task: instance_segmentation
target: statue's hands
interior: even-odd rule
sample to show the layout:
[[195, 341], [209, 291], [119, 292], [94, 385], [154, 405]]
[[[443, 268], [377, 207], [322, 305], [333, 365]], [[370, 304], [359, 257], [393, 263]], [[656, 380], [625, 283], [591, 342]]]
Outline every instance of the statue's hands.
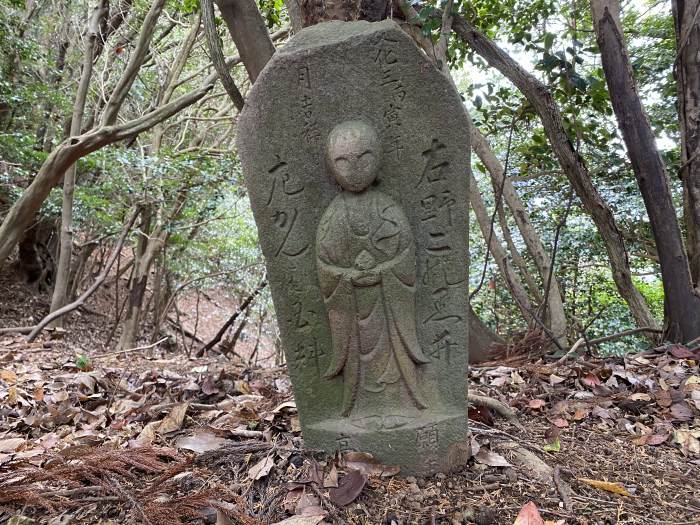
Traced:
[[376, 268], [365, 270], [353, 270], [351, 278], [352, 282], [357, 286], [371, 286], [379, 283], [381, 279], [381, 275], [380, 271]]

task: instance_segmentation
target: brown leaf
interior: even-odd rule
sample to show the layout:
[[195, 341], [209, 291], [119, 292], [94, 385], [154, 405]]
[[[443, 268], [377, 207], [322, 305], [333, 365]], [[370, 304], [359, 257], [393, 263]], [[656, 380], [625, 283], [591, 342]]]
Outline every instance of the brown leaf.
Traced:
[[340, 506], [346, 506], [357, 498], [362, 491], [367, 481], [367, 476], [363, 471], [357, 470], [350, 470], [346, 475], [339, 479], [337, 488], [330, 488], [330, 498], [333, 503]]
[[338, 487], [338, 474], [337, 469], [335, 463], [331, 465], [329, 473], [325, 476], [323, 484], [323, 488], [329, 488]]
[[671, 392], [667, 390], [661, 390], [656, 393], [656, 403], [660, 406], [666, 408], [670, 407], [673, 403], [672, 399]]
[[546, 402], [544, 400], [540, 399], [533, 399], [528, 402], [528, 407], [534, 410], [537, 410], [545, 406]]
[[34, 400], [39, 402], [43, 401], [44, 397], [44, 391], [42, 387], [39, 387], [33, 390], [32, 396]]
[[192, 435], [182, 436], [177, 439], [175, 443], [176, 448], [190, 450], [200, 454], [209, 451], [218, 449], [228, 442], [228, 440], [217, 436], [210, 432], [205, 431], [201, 432], [198, 432]]
[[589, 415], [589, 411], [587, 409], [579, 408], [575, 411], [573, 418], [574, 421], [580, 421], [584, 419]]
[[690, 408], [684, 403], [676, 403], [671, 406], [670, 411], [676, 420], [683, 421], [688, 421], [692, 419], [692, 412]]
[[612, 419], [612, 415], [608, 409], [605, 409], [600, 407], [596, 405], [593, 409], [592, 412], [593, 415], [602, 419]]
[[651, 397], [649, 394], [645, 393], [636, 393], [632, 395], [628, 398], [632, 401], [651, 401]]
[[531, 501], [525, 504], [518, 514], [515, 521], [513, 525], [544, 525], [544, 522], [535, 504]]
[[287, 401], [280, 404], [273, 409], [273, 413], [277, 413], [285, 409], [289, 409], [291, 411], [296, 411], [296, 402], [292, 401]]
[[162, 421], [156, 421], [149, 423], [145, 426], [135, 440], [140, 444], [150, 444], [154, 441], [156, 436], [156, 432]]
[[345, 466], [349, 469], [359, 470], [363, 472], [368, 476], [376, 475], [384, 477], [388, 477], [396, 475], [400, 471], [400, 467], [396, 466], [387, 466], [382, 464], [369, 453], [350, 451], [343, 455]]
[[498, 467], [508, 467], [513, 466], [502, 456], [494, 452], [490, 451], [485, 448], [480, 448], [479, 452], [473, 458], [478, 462], [489, 466]]
[[565, 428], [569, 426], [569, 422], [562, 418], [557, 418], [552, 421], [552, 424], [559, 428]]
[[170, 409], [171, 411], [162, 421], [157, 431], [162, 434], [165, 434], [176, 431], [180, 429], [184, 420], [189, 404], [190, 403], [182, 403]]
[[691, 398], [696, 408], [696, 409], [700, 410], [700, 390], [696, 390], [691, 393]]
[[0, 371], [0, 380], [1, 380], [9, 384], [13, 384], [17, 382], [17, 376], [15, 372], [11, 370], [3, 369], [1, 370]]
[[14, 452], [27, 442], [24, 438], [11, 438], [9, 439], [0, 440], [0, 453]]
[[683, 429], [679, 429], [674, 432], [674, 442], [680, 445], [682, 453], [685, 455], [695, 454], [693, 455], [700, 455], [700, 430], [694, 430], [694, 431]]
[[593, 388], [601, 384], [600, 380], [597, 376], [592, 373], [589, 373], [580, 379], [581, 383], [590, 388]]
[[258, 480], [268, 475], [274, 466], [274, 461], [271, 456], [267, 456], [261, 460], [250, 468], [248, 472], [248, 477], [253, 480]]
[[653, 435], [649, 435], [646, 444], [654, 446], [659, 445], [667, 441], [670, 436], [670, 434], [651, 434]]
[[695, 351], [690, 350], [683, 345], [679, 344], [675, 344], [667, 347], [667, 352], [677, 359], [697, 359], [698, 357]]
[[311, 458], [309, 468], [309, 477], [312, 482], [319, 486], [323, 486], [323, 469], [319, 463], [313, 458]]
[[323, 515], [325, 512], [321, 506], [320, 500], [316, 495], [307, 493], [302, 493], [296, 504], [294, 513], [297, 515], [314, 516]]
[[565, 381], [565, 378], [563, 377], [558, 376], [554, 374], [551, 374], [549, 378], [551, 386], [552, 385], [553, 386], [557, 384], [561, 383]]
[[207, 375], [204, 380], [201, 387], [203, 393], [208, 396], [215, 394], [219, 392], [218, 388], [214, 382], [213, 378], [209, 375]]

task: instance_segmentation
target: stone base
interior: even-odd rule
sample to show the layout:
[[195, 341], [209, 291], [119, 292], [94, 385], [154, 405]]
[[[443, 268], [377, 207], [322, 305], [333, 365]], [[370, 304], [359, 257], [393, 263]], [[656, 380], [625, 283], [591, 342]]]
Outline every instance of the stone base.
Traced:
[[466, 464], [469, 458], [468, 427], [468, 420], [465, 407], [464, 413], [438, 414], [431, 412], [420, 418], [407, 419], [400, 416], [377, 416], [353, 420], [352, 417], [330, 420], [306, 426], [303, 431], [304, 444], [306, 448], [323, 450], [330, 454], [352, 450], [370, 453], [383, 464], [389, 466], [401, 466], [401, 475], [427, 475], [455, 470]]

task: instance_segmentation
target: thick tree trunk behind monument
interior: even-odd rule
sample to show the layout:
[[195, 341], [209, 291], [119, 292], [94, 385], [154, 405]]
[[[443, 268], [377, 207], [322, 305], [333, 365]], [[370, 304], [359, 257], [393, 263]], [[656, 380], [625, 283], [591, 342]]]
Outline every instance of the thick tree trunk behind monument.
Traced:
[[677, 60], [675, 70], [677, 84], [679, 123], [681, 135], [681, 164], [680, 175], [683, 182], [685, 198], [685, 221], [687, 233], [686, 240], [693, 283], [696, 288], [700, 283], [700, 17], [698, 13], [700, 9], [700, 0], [673, 0], [672, 4], [675, 27]]
[[667, 337], [674, 342], [688, 341], [700, 336], [700, 297], [693, 289], [687, 256], [674, 208], [663, 162], [657, 149], [654, 135], [638, 94], [619, 19], [620, 9], [618, 0], [591, 0], [591, 6], [598, 45], [601, 52], [602, 63], [613, 107], [645, 205], [658, 251], [664, 288], [667, 323]]

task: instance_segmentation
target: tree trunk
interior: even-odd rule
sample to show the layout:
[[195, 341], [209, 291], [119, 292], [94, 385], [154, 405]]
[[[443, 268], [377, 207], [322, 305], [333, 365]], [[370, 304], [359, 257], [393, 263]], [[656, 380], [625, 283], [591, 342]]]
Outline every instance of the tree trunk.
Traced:
[[523, 314], [525, 322], [529, 324], [535, 312], [524, 287], [515, 273], [500, 240], [497, 235], [480, 193], [475, 177], [470, 172], [470, 202], [488, 249], [493, 256], [496, 264], [516, 304]]
[[140, 234], [134, 253], [134, 265], [129, 284], [128, 296], [122, 332], [118, 346], [120, 349], [133, 348], [137, 335], [141, 310], [147, 286], [151, 265], [155, 257], [154, 250], [156, 243], [160, 241], [161, 233], [160, 229], [156, 228], [151, 233], [152, 210], [147, 210], [142, 213], [142, 219], [139, 229]]
[[217, 4], [227, 25], [234, 42], [252, 83], [253, 83], [275, 50], [264, 20], [260, 14], [255, 0], [217, 0]]
[[[500, 162], [491, 149], [486, 139], [473, 124], [471, 129], [472, 147], [481, 161], [486, 167], [495, 185], [502, 187], [503, 197], [514, 218], [525, 243], [536, 265], [544, 286], [545, 286], [553, 269], [549, 255], [546, 250], [538, 233], [532, 225], [529, 219], [529, 215], [511, 181], [504, 173], [504, 169]], [[557, 279], [552, 275], [548, 298], [548, 308], [550, 319], [550, 328], [552, 332], [562, 345], [566, 346], [566, 336], [568, 332], [566, 316], [561, 293]]]
[[697, 288], [700, 283], [700, 15], [700, 0], [671, 0], [675, 27], [677, 59], [674, 70], [677, 83], [679, 123], [681, 135], [681, 165], [680, 174], [683, 184], [685, 200], [685, 223], [687, 232], [686, 241], [693, 284]]
[[688, 262], [669, 187], [663, 162], [656, 147], [655, 137], [640, 100], [620, 24], [618, 0], [591, 0], [593, 21], [612, 104], [645, 205], [658, 251], [665, 296], [665, 304], [667, 327], [667, 338], [675, 342], [684, 342], [700, 336], [700, 296], [693, 289]]
[[[64, 176], [63, 195], [61, 221], [59, 257], [55, 284], [50, 309], [50, 313], [64, 306], [68, 301], [69, 281], [73, 248], [73, 213], [76, 167], [75, 163], [69, 167]], [[70, 136], [80, 135], [83, 118], [93, 67], [93, 57], [102, 21], [107, 16], [108, 10], [108, 0], [99, 0], [98, 5], [94, 8], [89, 20], [87, 30], [87, 40], [84, 52], [81, 76], [77, 90], [71, 121]], [[61, 316], [54, 321], [54, 326], [63, 326], [65, 316]]]
[[613, 278], [621, 297], [626, 301], [638, 326], [658, 326], [647, 303], [632, 281], [629, 263], [623, 237], [616, 225], [612, 211], [593, 185], [590, 174], [582, 158], [574, 148], [565, 130], [563, 118], [549, 89], [494, 43], [475, 29], [461, 16], [455, 15], [453, 26], [458, 37], [512, 82], [524, 95], [539, 115], [550, 142], [551, 147], [584, 208], [591, 216], [602, 238], [610, 261]]

